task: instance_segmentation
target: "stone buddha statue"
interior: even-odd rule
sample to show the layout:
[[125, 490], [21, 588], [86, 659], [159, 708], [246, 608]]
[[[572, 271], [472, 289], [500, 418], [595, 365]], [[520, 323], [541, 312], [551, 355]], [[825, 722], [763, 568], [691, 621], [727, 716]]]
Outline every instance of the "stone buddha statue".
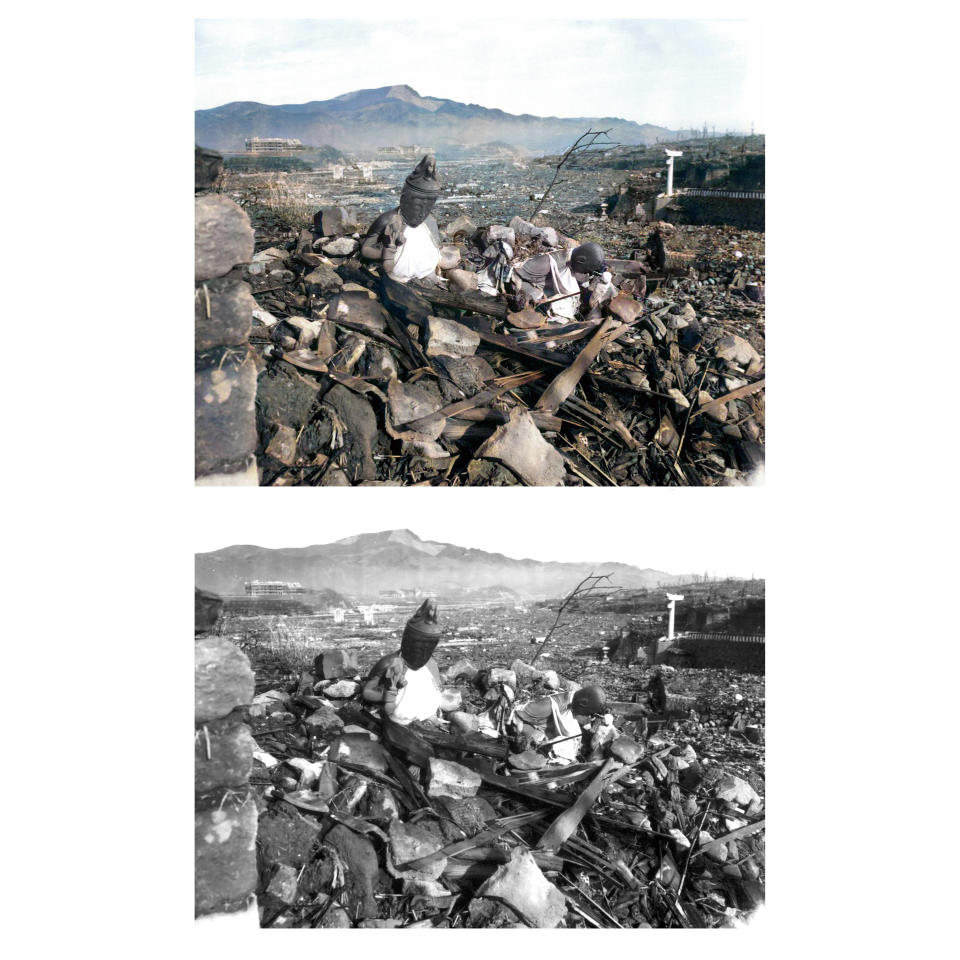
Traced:
[[439, 195], [440, 185], [436, 175], [436, 161], [432, 155], [425, 155], [404, 182], [401, 192], [399, 206], [382, 214], [374, 221], [362, 242], [361, 253], [367, 259], [381, 261], [388, 275], [399, 282], [435, 276], [439, 267], [448, 268], [456, 265], [460, 255], [442, 248], [438, 226], [431, 212]]

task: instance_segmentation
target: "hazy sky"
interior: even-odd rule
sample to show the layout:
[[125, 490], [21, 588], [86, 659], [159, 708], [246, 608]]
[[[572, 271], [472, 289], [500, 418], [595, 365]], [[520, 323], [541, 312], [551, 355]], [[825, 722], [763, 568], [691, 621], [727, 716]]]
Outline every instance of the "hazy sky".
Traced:
[[242, 99], [274, 104], [323, 100], [358, 89], [407, 84], [421, 94], [520, 113], [548, 116], [613, 116], [675, 128], [708, 125], [726, 129], [763, 131], [762, 50], [760, 27], [752, 20], [555, 20], [548, 22], [490, 20], [479, 16], [470, 20], [196, 20], [196, 108], [207, 108]]
[[407, 527], [424, 540], [435, 540], [521, 558], [570, 562], [615, 561], [677, 573], [701, 573], [764, 576], [767, 552], [764, 520], [765, 488], [701, 490], [680, 489], [580, 490], [544, 488], [515, 490], [469, 488], [272, 490], [268, 509], [261, 491], [197, 489], [193, 549], [203, 553], [235, 544], [251, 544], [275, 548], [327, 543], [357, 534]]

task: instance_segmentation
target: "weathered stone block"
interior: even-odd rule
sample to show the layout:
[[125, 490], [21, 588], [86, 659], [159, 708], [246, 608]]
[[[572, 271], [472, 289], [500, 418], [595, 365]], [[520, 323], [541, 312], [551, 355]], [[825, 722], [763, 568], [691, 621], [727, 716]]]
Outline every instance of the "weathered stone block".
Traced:
[[254, 675], [247, 658], [236, 646], [227, 640], [217, 637], [201, 637], [195, 641], [195, 723], [200, 724], [224, 717], [238, 706], [249, 704], [253, 698], [254, 686]]
[[195, 351], [203, 351], [214, 347], [240, 345], [246, 341], [252, 325], [253, 311], [258, 308], [252, 294], [249, 285], [232, 275], [207, 281], [197, 287], [195, 293]]
[[195, 472], [198, 476], [214, 472], [233, 472], [227, 466], [241, 467], [246, 465], [256, 446], [256, 436], [254, 407], [257, 380], [255, 366], [247, 353], [236, 350], [227, 352], [222, 348], [198, 356], [198, 363], [195, 370]]
[[255, 890], [257, 879], [255, 845], [257, 834], [257, 808], [252, 798], [248, 797], [239, 805], [229, 802], [220, 807], [195, 812], [195, 914], [203, 914], [246, 899]]
[[247, 262], [252, 258], [254, 250], [254, 231], [246, 214], [232, 199], [219, 194], [205, 194], [195, 199], [195, 279], [197, 283], [227, 274], [235, 265]]
[[204, 793], [220, 788], [245, 786], [252, 770], [253, 756], [256, 745], [246, 725], [213, 721], [198, 728], [195, 733], [195, 792]]
[[207, 190], [213, 188], [223, 172], [223, 158], [222, 154], [214, 150], [195, 145], [195, 191]]

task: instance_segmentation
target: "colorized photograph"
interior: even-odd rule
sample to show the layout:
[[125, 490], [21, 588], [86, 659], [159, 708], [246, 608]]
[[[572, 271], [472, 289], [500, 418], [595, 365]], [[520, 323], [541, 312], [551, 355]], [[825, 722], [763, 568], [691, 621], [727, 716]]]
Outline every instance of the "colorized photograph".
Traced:
[[731, 20], [551, 20], [536, 24], [538, 50], [563, 52], [532, 57], [523, 21], [423, 20], [197, 20], [195, 30], [195, 482], [203, 486], [739, 486], [763, 483], [765, 440], [765, 146], [760, 34], [750, 22]]

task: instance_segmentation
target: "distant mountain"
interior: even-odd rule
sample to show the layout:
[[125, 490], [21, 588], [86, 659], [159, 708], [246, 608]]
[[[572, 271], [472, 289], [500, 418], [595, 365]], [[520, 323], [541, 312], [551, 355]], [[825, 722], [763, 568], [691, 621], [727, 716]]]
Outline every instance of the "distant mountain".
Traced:
[[269, 549], [251, 545], [235, 546], [195, 556], [196, 587], [224, 595], [242, 593], [244, 581], [251, 579], [297, 581], [309, 590], [331, 589], [361, 599], [375, 599], [382, 590], [419, 590], [436, 595], [505, 587], [524, 598], [535, 599], [564, 595], [590, 573], [610, 573], [612, 585], [627, 588], [641, 588], [682, 582], [690, 577], [618, 563], [585, 562], [565, 563], [512, 558], [499, 554], [421, 539], [409, 530], [396, 530], [351, 537], [329, 544], [287, 549]]
[[540, 153], [563, 151], [586, 129], [610, 129], [609, 137], [619, 143], [636, 145], [654, 143], [658, 137], [673, 137], [673, 130], [612, 117], [559, 118], [509, 114], [501, 110], [432, 97], [423, 97], [406, 84], [347, 93], [329, 100], [300, 104], [268, 105], [255, 102], [234, 102], [195, 112], [195, 140], [198, 145], [225, 151], [243, 151], [245, 138], [256, 136], [296, 138], [309, 145], [327, 144], [346, 151], [370, 151], [382, 146], [417, 143], [441, 150], [444, 146], [506, 144]]

